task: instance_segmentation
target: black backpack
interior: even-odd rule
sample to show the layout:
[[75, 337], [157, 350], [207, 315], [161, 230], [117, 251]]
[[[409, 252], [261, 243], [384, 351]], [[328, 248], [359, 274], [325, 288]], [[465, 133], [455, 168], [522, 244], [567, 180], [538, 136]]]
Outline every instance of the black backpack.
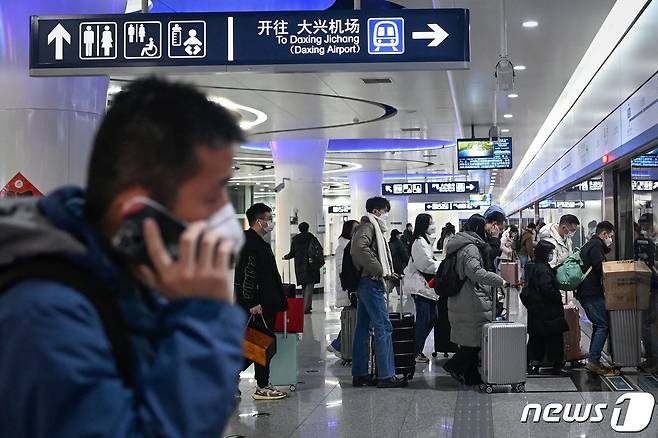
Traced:
[[457, 273], [457, 252], [454, 252], [447, 255], [443, 261], [440, 264], [435, 276], [434, 291], [441, 297], [446, 298], [456, 296], [461, 290], [467, 278], [461, 279]]
[[317, 238], [313, 237], [309, 244], [308, 251], [308, 256], [309, 266], [313, 269], [319, 269], [323, 267], [325, 263], [323, 249]]
[[342, 268], [340, 275], [340, 278], [342, 289], [349, 292], [356, 292], [361, 276], [362, 271], [357, 269], [353, 262], [351, 254], [351, 242], [347, 244], [344, 250]]
[[104, 286], [103, 282], [87, 271], [73, 264], [62, 257], [58, 257], [54, 256], [38, 256], [14, 263], [0, 270], [0, 295], [22, 281], [32, 279], [40, 279], [49, 280], [63, 284], [78, 292], [88, 300], [97, 312], [107, 339], [110, 344], [116, 367], [125, 387], [132, 388], [131, 357], [131, 344], [127, 324], [119, 305], [113, 293]]

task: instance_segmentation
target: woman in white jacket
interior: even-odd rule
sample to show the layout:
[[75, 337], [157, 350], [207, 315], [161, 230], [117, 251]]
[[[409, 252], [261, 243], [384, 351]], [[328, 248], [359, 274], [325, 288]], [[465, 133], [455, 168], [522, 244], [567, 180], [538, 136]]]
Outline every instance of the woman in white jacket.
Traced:
[[417, 363], [428, 363], [429, 359], [423, 354], [424, 344], [437, 319], [437, 302], [439, 297], [427, 282], [433, 278], [439, 266], [439, 262], [433, 258], [433, 250], [428, 237], [436, 233], [436, 227], [431, 216], [427, 214], [421, 214], [416, 217], [413, 237], [413, 241], [410, 260], [404, 272], [403, 292], [413, 296], [416, 310], [416, 345], [415, 350]]
[[[351, 304], [349, 296], [349, 292], [344, 290], [341, 284], [340, 275], [342, 271], [343, 258], [345, 249], [350, 242], [353, 234], [359, 223], [357, 220], [349, 220], [344, 223], [341, 234], [338, 240], [338, 243], [335, 254], [335, 280], [336, 284], [335, 307], [346, 307]], [[341, 346], [340, 341], [340, 331], [337, 338], [333, 340], [326, 349], [340, 357]]]

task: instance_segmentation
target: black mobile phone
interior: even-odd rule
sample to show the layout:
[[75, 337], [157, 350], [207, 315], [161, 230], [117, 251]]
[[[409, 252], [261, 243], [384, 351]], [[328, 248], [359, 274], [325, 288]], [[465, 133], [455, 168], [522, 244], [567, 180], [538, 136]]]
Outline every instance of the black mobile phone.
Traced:
[[144, 221], [148, 218], [155, 220], [159, 228], [166, 249], [173, 259], [178, 259], [180, 251], [180, 237], [186, 228], [185, 224], [165, 211], [150, 205], [145, 205], [135, 212], [128, 215], [121, 224], [118, 231], [113, 240], [114, 246], [118, 252], [128, 258], [131, 262], [148, 266], [153, 268], [145, 242], [143, 231]]

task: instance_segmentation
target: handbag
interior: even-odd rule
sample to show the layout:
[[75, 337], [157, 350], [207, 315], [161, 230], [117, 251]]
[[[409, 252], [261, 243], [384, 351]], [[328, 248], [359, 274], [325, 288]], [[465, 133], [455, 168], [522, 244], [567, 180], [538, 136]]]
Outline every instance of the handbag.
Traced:
[[243, 354], [246, 359], [262, 366], [267, 366], [270, 360], [276, 353], [276, 338], [274, 334], [268, 327], [261, 313], [262, 325], [253, 325], [254, 315], [251, 315], [248, 321], [243, 346]]

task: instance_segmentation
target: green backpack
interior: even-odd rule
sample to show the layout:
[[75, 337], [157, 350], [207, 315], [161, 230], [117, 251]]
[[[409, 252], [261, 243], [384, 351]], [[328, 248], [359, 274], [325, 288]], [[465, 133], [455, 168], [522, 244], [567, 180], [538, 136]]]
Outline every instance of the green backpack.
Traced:
[[581, 258], [580, 251], [577, 251], [565, 259], [563, 263], [557, 267], [556, 278], [562, 290], [576, 290], [583, 282], [591, 270], [591, 266], [586, 272], [583, 272], [584, 264]]

